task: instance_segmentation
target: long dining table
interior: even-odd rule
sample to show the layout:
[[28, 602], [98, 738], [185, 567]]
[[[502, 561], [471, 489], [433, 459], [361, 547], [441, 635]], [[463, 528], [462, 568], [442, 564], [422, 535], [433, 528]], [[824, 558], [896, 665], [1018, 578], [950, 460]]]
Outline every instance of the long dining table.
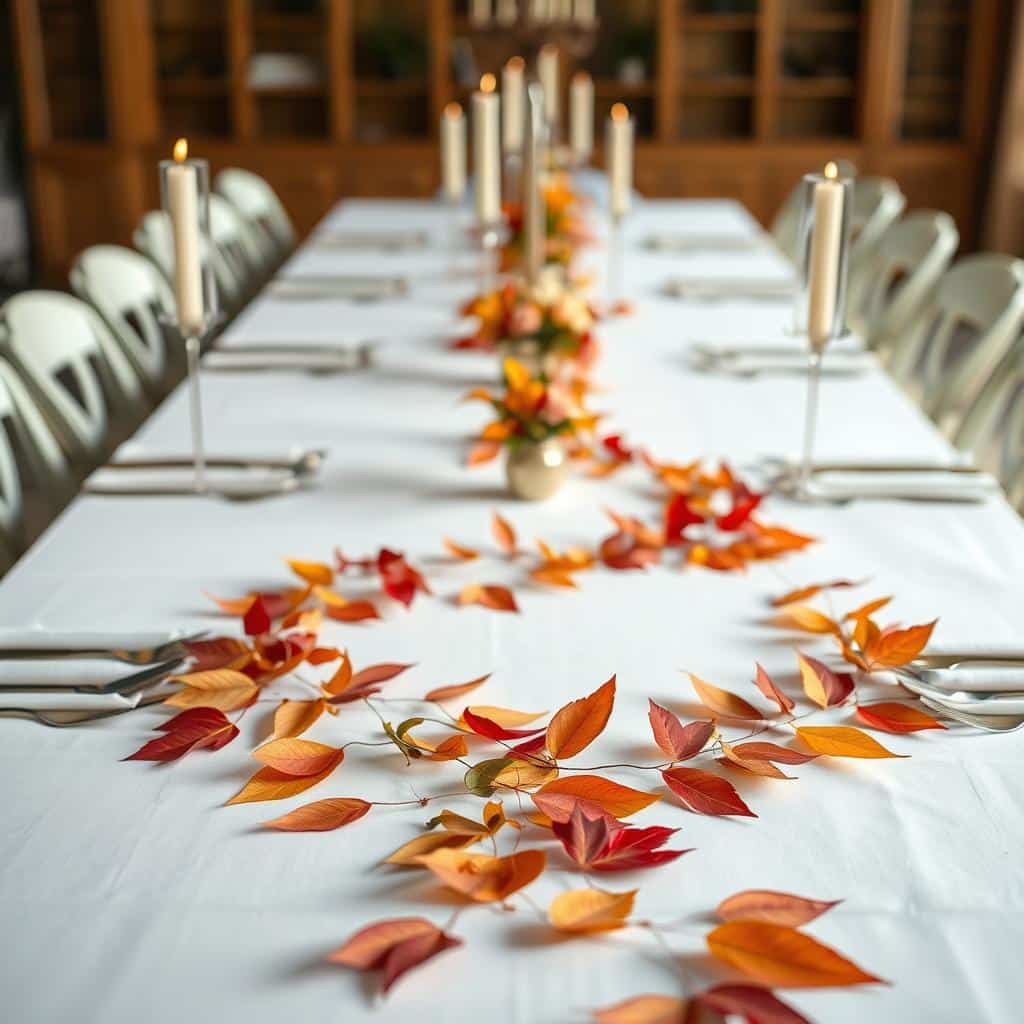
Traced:
[[[355, 748], [327, 783], [286, 803], [223, 806], [255, 769], [249, 753], [269, 735], [273, 703], [260, 703], [240, 721], [241, 737], [216, 755], [200, 752], [171, 765], [122, 763], [168, 715], [151, 707], [73, 731], [0, 720], [0, 773], [6, 781], [0, 847], [0, 1018], [14, 1022], [363, 1021], [585, 1021], [592, 1010], [644, 992], [679, 993], [681, 967], [694, 984], [728, 977], [703, 946], [713, 907], [732, 892], [761, 887], [843, 902], [811, 930], [889, 984], [785, 993], [788, 1001], [819, 1022], [1018, 1022], [1024, 1013], [1020, 952], [1024, 942], [1024, 734], [988, 735], [951, 723], [947, 731], [881, 738], [906, 760], [812, 762], [792, 781], [734, 779], [757, 818], [712, 818], [688, 813], [667, 797], [635, 818], [680, 828], [676, 841], [695, 852], [657, 870], [626, 875], [640, 918], [675, 921], [666, 946], [641, 927], [582, 937], [556, 936], [537, 913], [574, 880], [559, 860], [506, 911], [489, 905], [461, 914], [454, 929], [465, 944], [429, 962], [380, 1000], [366, 978], [325, 958], [361, 925], [414, 914], [442, 923], [458, 904], [423, 873], [383, 869], [379, 862], [444, 806], [478, 817], [481, 801], [467, 794], [423, 808], [379, 807], [356, 824], [325, 834], [279, 835], [260, 824], [314, 798], [343, 795], [388, 802], [450, 792], [463, 770], [447, 763], [406, 767], [395, 749]], [[605, 480], [576, 475], [553, 500], [529, 505], [507, 498], [500, 463], [467, 469], [466, 448], [486, 414], [462, 395], [498, 379], [495, 355], [449, 348], [466, 329], [457, 309], [479, 286], [478, 257], [467, 247], [450, 257], [448, 212], [429, 200], [343, 201], [288, 260], [280, 275], [375, 273], [405, 276], [409, 294], [374, 303], [258, 295], [217, 344], [377, 341], [373, 366], [347, 375], [205, 372], [202, 383], [208, 449], [259, 453], [309, 445], [329, 452], [319, 477], [297, 492], [250, 504], [205, 497], [79, 496], [0, 584], [3, 627], [93, 631], [179, 629], [241, 635], [210, 599], [289, 585], [286, 558], [364, 557], [384, 546], [404, 552], [432, 584], [409, 608], [381, 599], [381, 622], [323, 625], [321, 642], [347, 646], [355, 663], [415, 663], [387, 689], [394, 700], [492, 672], [481, 701], [533, 711], [553, 710], [618, 674], [618, 699], [609, 727], [586, 756], [595, 763], [657, 760], [647, 723], [648, 699], [699, 717], [684, 671], [747, 694], [755, 663], [793, 683], [797, 639], [773, 627], [768, 599], [795, 586], [840, 577], [870, 580], [870, 595], [893, 595], [891, 620], [938, 621], [935, 640], [1019, 644], [1024, 595], [1024, 528], [1002, 497], [971, 504], [866, 500], [826, 506], [769, 496], [762, 517], [819, 539], [808, 550], [732, 573], [666, 564], [643, 572], [591, 571], [575, 593], [524, 585], [520, 567], [495, 555], [489, 521], [498, 510], [526, 542], [592, 546], [611, 531], [607, 510], [651, 518], [650, 474], [634, 465]], [[686, 353], [694, 338], [783, 338], [792, 314], [788, 302], [684, 301], [663, 291], [679, 275], [785, 277], [787, 266], [746, 211], [732, 200], [639, 201], [624, 225], [624, 292], [636, 308], [598, 324], [604, 351], [591, 404], [606, 414], [601, 428], [666, 460], [725, 459], [738, 468], [800, 447], [806, 382], [799, 373], [737, 377], [696, 371]], [[946, 458], [950, 446], [880, 368], [823, 380], [818, 456]], [[179, 386], [124, 449], [153, 455], [188, 450], [188, 391]], [[758, 237], [765, 243], [746, 252], [653, 252], [641, 244], [652, 231]], [[427, 247], [385, 254], [322, 245], [334, 231], [425, 231]], [[316, 723], [307, 738], [331, 744], [382, 735], [370, 711], [354, 704]], [[507, 584], [516, 591], [519, 615], [457, 605], [453, 597], [468, 582]], [[484, 561], [457, 563], [444, 555], [443, 537], [487, 551]], [[599, 245], [587, 254], [599, 295], [608, 253]], [[651, 777], [626, 771], [621, 780], [648, 789]]]

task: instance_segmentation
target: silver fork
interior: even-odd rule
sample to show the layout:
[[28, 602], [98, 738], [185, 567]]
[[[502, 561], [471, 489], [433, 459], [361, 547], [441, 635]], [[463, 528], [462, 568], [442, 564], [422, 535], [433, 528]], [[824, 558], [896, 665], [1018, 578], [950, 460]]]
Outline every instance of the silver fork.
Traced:
[[144, 666], [180, 660], [188, 653], [188, 644], [201, 639], [208, 634], [204, 629], [148, 648], [106, 648], [82, 646], [54, 647], [39, 646], [11, 647], [0, 646], [0, 660], [54, 660], [111, 660], [133, 665]]
[[[0, 707], [0, 717], [17, 717], [35, 721], [46, 726], [56, 728], [70, 728], [122, 715], [164, 701], [165, 697], [161, 696], [142, 701], [133, 707], [95, 712], [44, 712], [26, 708], [10, 708]], [[74, 716], [69, 718], [56, 718], [57, 715]]]
[[1004, 715], [977, 715], [951, 708], [922, 696], [921, 701], [923, 705], [940, 714], [957, 721], [991, 733], [1008, 733], [1016, 731], [1024, 727], [1024, 716]]

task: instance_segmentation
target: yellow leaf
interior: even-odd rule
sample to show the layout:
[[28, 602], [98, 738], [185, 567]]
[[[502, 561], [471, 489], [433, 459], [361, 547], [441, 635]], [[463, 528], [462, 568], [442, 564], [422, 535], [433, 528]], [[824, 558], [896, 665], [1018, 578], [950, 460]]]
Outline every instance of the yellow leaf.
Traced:
[[744, 720], [761, 720], [764, 716], [754, 707], [738, 695], [708, 683], [692, 673], [687, 673], [700, 701], [713, 712], [720, 716]]
[[[542, 717], [547, 712], [527, 712], [495, 706], [483, 705], [475, 705], [468, 708], [473, 715], [486, 718], [505, 729], [516, 728], [534, 721]], [[464, 724], [460, 717], [460, 726]]]
[[288, 559], [287, 563], [294, 573], [311, 585], [326, 586], [332, 584], [334, 573], [331, 567], [322, 562]]
[[786, 607], [780, 617], [785, 623], [795, 626], [803, 631], [816, 634], [838, 633], [838, 626], [834, 620], [813, 608], [806, 605], [791, 605]]
[[239, 709], [250, 705], [259, 693], [259, 689], [246, 674], [229, 669], [219, 669], [210, 671], [191, 673], [177, 677], [170, 681], [186, 683], [185, 687], [163, 702], [167, 705], [180, 708], [211, 707], [225, 712]]
[[898, 755], [888, 750], [869, 735], [856, 728], [843, 726], [796, 727], [797, 735], [812, 749], [818, 753], [831, 756], [875, 759], [904, 757], [910, 755]]
[[444, 884], [455, 891], [477, 902], [501, 901], [536, 879], [545, 868], [546, 854], [539, 850], [524, 850], [503, 858], [451, 849], [440, 849], [419, 858], [419, 863], [426, 867]]
[[384, 863], [403, 866], [422, 866], [420, 858], [437, 850], [445, 848], [462, 848], [478, 841], [481, 836], [471, 834], [442, 831], [443, 832], [430, 832], [419, 835], [402, 845], [386, 858]]
[[479, 552], [476, 550], [457, 543], [446, 536], [443, 540], [443, 544], [446, 550], [455, 558], [464, 561], [470, 561], [479, 558]]
[[314, 786], [328, 777], [334, 770], [334, 765], [316, 775], [304, 776], [289, 775], [270, 767], [262, 767], [230, 801], [226, 805], [284, 799], [298, 794]]
[[553, 926], [560, 931], [582, 933], [613, 930], [623, 927], [633, 908], [636, 890], [619, 893], [613, 893], [590, 888], [563, 892], [553, 900], [549, 907], [548, 916]]
[[305, 701], [285, 700], [279, 705], [274, 717], [274, 737], [279, 739], [299, 736], [310, 728], [319, 718], [328, 706], [323, 699]]

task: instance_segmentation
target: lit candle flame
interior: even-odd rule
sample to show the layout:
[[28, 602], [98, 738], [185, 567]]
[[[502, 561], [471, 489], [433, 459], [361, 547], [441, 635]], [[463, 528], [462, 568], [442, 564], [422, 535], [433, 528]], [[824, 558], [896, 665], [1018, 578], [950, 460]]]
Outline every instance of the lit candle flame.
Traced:
[[175, 144], [173, 150], [173, 158], [176, 163], [184, 162], [188, 156], [188, 143], [186, 138], [179, 138]]
[[447, 104], [444, 108], [443, 113], [446, 118], [454, 119], [462, 116], [462, 108], [459, 103], [452, 101]]
[[507, 69], [515, 71], [523, 71], [525, 68], [525, 62], [523, 58], [519, 56], [513, 56], [507, 61], [506, 66]]
[[573, 81], [578, 82], [587, 82], [591, 80], [591, 76], [586, 70], [579, 70], [573, 74]]
[[613, 106], [610, 111], [611, 117], [614, 121], [623, 121], [629, 118], [629, 112], [627, 106], [621, 102], [617, 102]]
[[834, 162], [830, 161], [825, 166], [824, 171], [824, 175], [827, 179], [832, 180], [838, 178], [839, 172], [838, 165]]
[[480, 84], [480, 90], [482, 93], [489, 94], [495, 91], [497, 84], [496, 77], [491, 73], [486, 73], [481, 77]]

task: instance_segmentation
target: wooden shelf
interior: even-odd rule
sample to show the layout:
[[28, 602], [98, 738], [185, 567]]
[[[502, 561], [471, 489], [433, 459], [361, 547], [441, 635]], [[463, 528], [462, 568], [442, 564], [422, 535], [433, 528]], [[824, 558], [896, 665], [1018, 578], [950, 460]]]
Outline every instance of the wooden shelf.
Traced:
[[355, 87], [357, 94], [362, 95], [380, 97], [405, 97], [426, 95], [428, 91], [428, 83], [420, 79], [374, 79], [364, 78], [355, 80]]
[[852, 78], [842, 77], [823, 77], [797, 78], [782, 78], [779, 88], [780, 95], [789, 98], [840, 98], [853, 96], [855, 92], [855, 83]]
[[679, 22], [685, 32], [723, 32], [754, 31], [758, 28], [759, 19], [756, 14], [716, 14], [712, 13], [704, 14], [696, 13], [682, 15]]
[[907, 93], [918, 97], [923, 96], [942, 98], [959, 95], [963, 87], [963, 81], [958, 78], [947, 78], [936, 76], [911, 75], [907, 77], [906, 86]]
[[171, 97], [180, 98], [197, 98], [227, 95], [230, 90], [230, 82], [224, 78], [202, 78], [198, 77], [182, 78], [167, 77], [159, 80], [159, 90], [161, 94]]
[[784, 27], [788, 31], [815, 32], [857, 32], [860, 27], [860, 19], [858, 15], [854, 14], [827, 12], [809, 12], [794, 14], [786, 18]]
[[595, 96], [606, 98], [633, 98], [654, 97], [656, 90], [656, 84], [652, 81], [647, 81], [632, 83], [621, 82], [615, 79], [594, 79]]
[[294, 13], [259, 13], [252, 16], [252, 26], [254, 33], [313, 35], [321, 34], [325, 28], [325, 16], [316, 14]]
[[708, 75], [704, 76], [691, 76], [684, 79], [681, 88], [682, 92], [689, 95], [713, 97], [718, 96], [753, 96], [756, 86], [756, 79], [747, 76]]
[[327, 96], [327, 83], [319, 83], [303, 83], [259, 86], [249, 86], [248, 90], [255, 98], [321, 98]]

